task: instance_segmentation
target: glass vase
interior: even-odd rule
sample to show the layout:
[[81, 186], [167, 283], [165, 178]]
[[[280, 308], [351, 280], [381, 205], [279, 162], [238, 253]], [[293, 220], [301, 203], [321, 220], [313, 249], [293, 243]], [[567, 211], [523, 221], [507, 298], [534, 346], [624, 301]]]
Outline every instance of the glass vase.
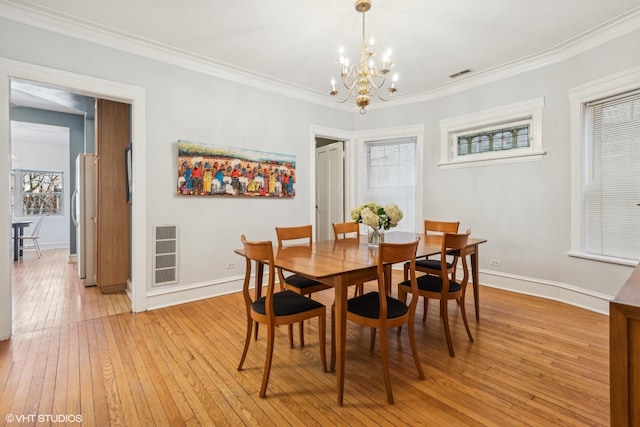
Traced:
[[381, 242], [384, 242], [384, 229], [382, 228], [375, 228], [369, 227], [368, 230], [368, 246], [373, 248], [377, 248]]

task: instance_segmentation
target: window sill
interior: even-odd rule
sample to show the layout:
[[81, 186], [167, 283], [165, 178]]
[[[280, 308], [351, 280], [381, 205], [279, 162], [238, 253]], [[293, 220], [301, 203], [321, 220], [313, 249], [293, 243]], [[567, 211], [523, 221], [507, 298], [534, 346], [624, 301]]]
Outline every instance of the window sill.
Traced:
[[635, 267], [638, 265], [638, 261], [627, 259], [597, 255], [580, 252], [571, 251], [567, 253], [571, 257], [586, 259], [595, 261], [627, 266], [631, 267]]
[[529, 151], [526, 153], [520, 153], [516, 155], [512, 155], [500, 157], [483, 157], [479, 158], [472, 154], [467, 158], [463, 159], [459, 157], [455, 160], [447, 162], [442, 162], [437, 165], [444, 169], [480, 166], [502, 164], [541, 160], [542, 156], [546, 154], [546, 151]]

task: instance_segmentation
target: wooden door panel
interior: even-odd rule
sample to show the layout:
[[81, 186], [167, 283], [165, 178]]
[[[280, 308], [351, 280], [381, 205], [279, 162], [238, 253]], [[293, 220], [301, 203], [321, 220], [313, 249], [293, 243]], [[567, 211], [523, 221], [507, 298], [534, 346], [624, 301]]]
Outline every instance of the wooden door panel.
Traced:
[[96, 139], [97, 161], [96, 198], [97, 202], [96, 217], [97, 236], [96, 241], [96, 279], [103, 292], [111, 292], [126, 289], [127, 278], [129, 277], [130, 239], [129, 234], [130, 210], [126, 197], [126, 177], [125, 150], [130, 142], [130, 105], [122, 103], [99, 99], [96, 114]]

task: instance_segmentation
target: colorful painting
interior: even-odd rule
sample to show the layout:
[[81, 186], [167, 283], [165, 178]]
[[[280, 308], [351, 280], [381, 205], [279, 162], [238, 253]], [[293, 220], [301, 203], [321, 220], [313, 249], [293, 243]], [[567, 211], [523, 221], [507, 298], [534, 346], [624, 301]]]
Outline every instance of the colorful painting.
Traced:
[[179, 140], [178, 145], [178, 165], [177, 194], [185, 196], [261, 197], [268, 198], [293, 198], [295, 194], [295, 155], [281, 154], [246, 149], [207, 145]]

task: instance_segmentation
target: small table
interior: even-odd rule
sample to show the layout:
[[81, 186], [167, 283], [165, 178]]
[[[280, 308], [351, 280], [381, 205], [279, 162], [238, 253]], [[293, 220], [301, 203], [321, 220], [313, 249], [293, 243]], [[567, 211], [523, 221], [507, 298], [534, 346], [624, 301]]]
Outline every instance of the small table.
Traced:
[[13, 229], [14, 251], [14, 261], [16, 261], [23, 256], [23, 240], [18, 237], [24, 236], [24, 228], [29, 226], [33, 221], [18, 221], [16, 222], [12, 222]]

